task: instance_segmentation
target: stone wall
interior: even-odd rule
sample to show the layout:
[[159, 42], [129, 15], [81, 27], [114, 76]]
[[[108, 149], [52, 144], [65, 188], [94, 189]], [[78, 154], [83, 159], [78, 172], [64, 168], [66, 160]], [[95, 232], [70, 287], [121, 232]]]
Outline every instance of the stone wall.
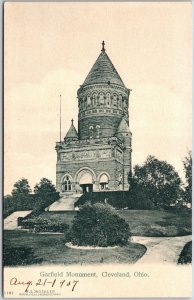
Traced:
[[100, 191], [99, 180], [100, 176], [104, 173], [108, 175], [109, 179], [108, 188], [110, 190], [122, 190], [123, 188], [122, 180], [123, 170], [123, 165], [115, 159], [107, 161], [102, 160], [96, 161], [90, 161], [78, 162], [76, 163], [72, 161], [67, 163], [63, 163], [57, 164], [57, 169], [56, 173], [57, 179], [57, 191], [61, 192], [61, 184], [65, 175], [70, 175], [73, 184], [72, 189], [73, 192], [83, 192], [79, 185], [79, 182], [77, 182], [78, 176], [81, 171], [88, 171], [92, 174], [93, 180], [93, 191]]
[[115, 135], [120, 122], [122, 118], [122, 116], [121, 115], [109, 116], [103, 115], [105, 116], [99, 115], [98, 116], [88, 117], [85, 118], [80, 120], [78, 124], [78, 134], [80, 139], [88, 139], [106, 137], [110, 137]]

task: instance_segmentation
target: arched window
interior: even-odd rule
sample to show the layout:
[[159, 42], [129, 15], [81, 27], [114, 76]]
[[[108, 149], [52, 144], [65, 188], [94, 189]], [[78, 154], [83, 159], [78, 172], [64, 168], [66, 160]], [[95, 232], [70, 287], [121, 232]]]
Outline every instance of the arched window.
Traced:
[[70, 176], [67, 175], [63, 180], [62, 188], [62, 192], [69, 191], [73, 190], [72, 189], [72, 184]]
[[100, 125], [97, 125], [96, 128], [96, 138], [99, 138], [100, 136]]
[[87, 106], [91, 107], [89, 106], [91, 106], [91, 100], [90, 95], [87, 95]]
[[97, 106], [101, 105], [100, 104], [100, 98], [98, 94], [97, 99]]
[[101, 92], [99, 96], [100, 104], [101, 105], [105, 104], [104, 103], [104, 94]]
[[113, 106], [113, 95], [111, 95], [110, 98], [110, 105]]
[[99, 181], [101, 190], [105, 190], [108, 189], [108, 185], [109, 179], [108, 177], [105, 173], [100, 176], [100, 180]]
[[110, 98], [110, 93], [107, 93], [106, 96], [106, 100], [107, 106], [110, 106], [111, 99]]
[[123, 107], [124, 109], [127, 105], [127, 100], [125, 96], [123, 99]]
[[92, 140], [93, 137], [93, 126], [90, 126], [89, 129], [89, 135]]
[[95, 92], [93, 95], [93, 102], [94, 108], [97, 104], [97, 94]]
[[117, 96], [118, 95], [114, 94], [113, 99], [113, 104], [116, 108], [117, 104]]
[[123, 96], [119, 95], [119, 107], [122, 108], [122, 97]]

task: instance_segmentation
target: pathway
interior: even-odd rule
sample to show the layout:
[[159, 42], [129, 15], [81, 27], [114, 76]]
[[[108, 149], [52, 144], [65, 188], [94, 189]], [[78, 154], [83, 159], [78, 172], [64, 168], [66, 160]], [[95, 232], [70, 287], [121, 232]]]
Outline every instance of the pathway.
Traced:
[[192, 240], [192, 235], [187, 235], [189, 236], [167, 237], [147, 237], [133, 236], [132, 239], [133, 242], [142, 244], [146, 246], [147, 250], [144, 256], [139, 260], [138, 260], [137, 264], [141, 264], [160, 263], [165, 264], [174, 263], [172, 264], [177, 263], [178, 258], [181, 251], [186, 243]]
[[65, 195], [61, 197], [61, 198], [50, 205], [46, 210], [51, 211], [73, 211], [75, 210], [74, 203], [78, 200], [81, 195], [82, 194], [71, 194], [69, 195]]
[[14, 212], [5, 219], [4, 220], [4, 230], [12, 230], [19, 229], [18, 224], [18, 218], [20, 217], [24, 217], [31, 213], [31, 211], [17, 211], [15, 212]]

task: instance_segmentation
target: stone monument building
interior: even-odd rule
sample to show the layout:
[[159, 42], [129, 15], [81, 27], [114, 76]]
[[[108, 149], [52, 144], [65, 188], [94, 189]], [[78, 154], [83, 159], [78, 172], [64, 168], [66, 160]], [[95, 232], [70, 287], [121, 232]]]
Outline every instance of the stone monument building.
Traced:
[[103, 41], [101, 52], [82, 85], [80, 87], [77, 92], [79, 112], [78, 117], [78, 131], [76, 128], [72, 119], [70, 127], [63, 141], [56, 143], [57, 158], [56, 173], [56, 186], [61, 195], [66, 195], [74, 193], [80, 194], [87, 192], [128, 190], [128, 175], [131, 170], [131, 133], [129, 127], [129, 101], [130, 89], [126, 88], [105, 50], [105, 45]]

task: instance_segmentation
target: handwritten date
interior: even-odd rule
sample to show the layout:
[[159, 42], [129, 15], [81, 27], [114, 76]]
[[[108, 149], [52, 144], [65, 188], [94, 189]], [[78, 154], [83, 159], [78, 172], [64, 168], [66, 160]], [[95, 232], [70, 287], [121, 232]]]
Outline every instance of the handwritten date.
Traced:
[[78, 280], [68, 281], [70, 280], [56, 279], [51, 280], [45, 279], [38, 279], [35, 281], [30, 281], [32, 280], [26, 281], [20, 281], [18, 278], [14, 277], [10, 280], [10, 285], [13, 286], [24, 286], [25, 288], [25, 292], [28, 292], [30, 286], [31, 287], [35, 286], [56, 287], [56, 288], [69, 287], [73, 293], [79, 281]]

